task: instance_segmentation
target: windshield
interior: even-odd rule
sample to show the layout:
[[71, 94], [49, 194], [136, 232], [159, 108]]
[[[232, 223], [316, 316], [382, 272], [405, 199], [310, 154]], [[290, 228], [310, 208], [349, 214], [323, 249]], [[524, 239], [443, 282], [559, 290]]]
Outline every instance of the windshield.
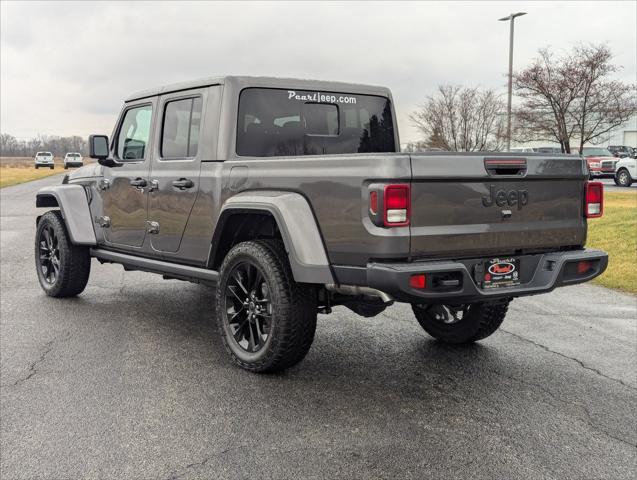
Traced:
[[604, 148], [583, 147], [582, 155], [586, 157], [593, 156], [612, 156], [612, 155], [608, 149]]
[[243, 89], [240, 96], [237, 135], [237, 154], [243, 156], [254, 156], [263, 157], [278, 156], [386, 152], [395, 152], [395, 141], [391, 105], [387, 98], [377, 96], [255, 88]]
[[48, 152], [39, 152], [35, 155], [38, 156], [48, 156], [46, 157], [52, 156], [52, 153]]
[[80, 157], [80, 154], [76, 153], [69, 153], [68, 152], [67, 157]]

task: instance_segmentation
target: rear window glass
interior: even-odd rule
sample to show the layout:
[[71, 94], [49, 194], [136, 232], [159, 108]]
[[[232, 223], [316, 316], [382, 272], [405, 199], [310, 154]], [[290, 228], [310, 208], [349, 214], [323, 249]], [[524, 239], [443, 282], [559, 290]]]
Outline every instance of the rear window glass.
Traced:
[[50, 152], [39, 152], [35, 155], [38, 156], [48, 156], [46, 157], [52, 156], [52, 153]]
[[252, 88], [242, 90], [240, 94], [237, 139], [237, 154], [241, 156], [256, 156], [260, 157], [383, 152], [395, 152], [394, 129], [390, 103], [387, 98], [367, 95]]

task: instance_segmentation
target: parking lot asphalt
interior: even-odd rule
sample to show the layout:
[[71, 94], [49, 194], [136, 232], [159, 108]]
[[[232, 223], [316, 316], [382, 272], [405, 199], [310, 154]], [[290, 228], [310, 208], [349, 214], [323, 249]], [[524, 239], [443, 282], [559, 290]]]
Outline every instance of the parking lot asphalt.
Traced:
[[604, 178], [599, 180], [604, 184], [604, 190], [608, 192], [628, 192], [637, 193], [637, 182], [633, 183], [630, 187], [623, 187], [617, 186], [612, 178]]
[[343, 308], [319, 317], [316, 339], [308, 357], [297, 367], [278, 375], [253, 375], [232, 366], [215, 332], [212, 289], [138, 272], [124, 272], [120, 266], [94, 264], [88, 287], [77, 299], [48, 299], [38, 287], [33, 257], [35, 222], [34, 192], [41, 186], [60, 182], [59, 176], [0, 190], [1, 229], [0, 270], [0, 477], [4, 479], [71, 479], [302, 478], [633, 479], [637, 473], [637, 298], [590, 285], [563, 288], [546, 295], [515, 300], [501, 330], [488, 339], [467, 349], [437, 344], [420, 329], [407, 305], [396, 304], [374, 319], [363, 319]]

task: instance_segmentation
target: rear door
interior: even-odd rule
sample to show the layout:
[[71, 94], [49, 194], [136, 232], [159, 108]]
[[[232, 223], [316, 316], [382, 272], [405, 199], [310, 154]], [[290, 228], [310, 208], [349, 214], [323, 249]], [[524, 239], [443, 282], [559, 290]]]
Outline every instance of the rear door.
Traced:
[[206, 95], [206, 89], [198, 89], [185, 92], [177, 92], [160, 97], [156, 146], [151, 175], [148, 218], [152, 249], [159, 252], [173, 253], [179, 250], [183, 234], [199, 191], [201, 160], [201, 153], [199, 147], [199, 137], [202, 125], [202, 111]]
[[442, 257], [450, 258], [463, 256], [530, 252], [583, 245], [586, 237], [586, 224], [583, 212], [583, 193], [586, 171], [583, 160], [578, 156], [527, 154], [518, 156], [456, 154], [442, 155], [415, 154], [411, 156], [412, 172], [411, 254], [413, 258]]
[[121, 164], [117, 167], [104, 168], [104, 178], [98, 186], [101, 195], [104, 215], [96, 221], [105, 226], [104, 232], [107, 243], [125, 249], [136, 249], [142, 247], [146, 234], [146, 227], [148, 200], [145, 190], [147, 185], [150, 166], [153, 118], [156, 99], [126, 105], [117, 128], [112, 145], [112, 155]]

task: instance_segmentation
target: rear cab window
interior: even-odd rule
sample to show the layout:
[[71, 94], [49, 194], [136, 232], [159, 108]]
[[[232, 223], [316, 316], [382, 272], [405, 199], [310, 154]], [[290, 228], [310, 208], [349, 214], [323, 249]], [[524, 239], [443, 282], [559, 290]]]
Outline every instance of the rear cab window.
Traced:
[[191, 158], [196, 156], [198, 148], [200, 123], [201, 125], [202, 97], [194, 97], [170, 101], [165, 104], [164, 111], [161, 141], [161, 159], [174, 159]]
[[308, 155], [390, 152], [396, 152], [394, 127], [390, 99], [380, 96], [339, 93], [302, 91], [266, 88], [246, 88], [240, 93], [236, 149], [237, 155], [262, 157]]

